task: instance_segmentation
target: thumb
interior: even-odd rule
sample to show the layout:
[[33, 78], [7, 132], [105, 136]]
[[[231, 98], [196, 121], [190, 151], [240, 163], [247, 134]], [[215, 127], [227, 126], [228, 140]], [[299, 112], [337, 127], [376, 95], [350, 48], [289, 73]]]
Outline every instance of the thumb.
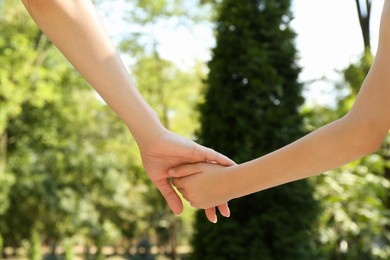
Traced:
[[166, 201], [169, 207], [170, 207], [174, 214], [179, 215], [181, 214], [183, 210], [183, 206], [182, 201], [169, 182], [167, 178], [162, 180], [156, 181], [154, 183]]
[[198, 149], [194, 151], [199, 152], [199, 156], [203, 159], [200, 161], [214, 162], [219, 164], [222, 165], [229, 166], [237, 164], [232, 160], [226, 156], [210, 148], [197, 144]]

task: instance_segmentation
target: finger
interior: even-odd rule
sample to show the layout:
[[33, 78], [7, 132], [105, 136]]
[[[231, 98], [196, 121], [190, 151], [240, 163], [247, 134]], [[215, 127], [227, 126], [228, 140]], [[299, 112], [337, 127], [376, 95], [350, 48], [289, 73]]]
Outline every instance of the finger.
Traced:
[[172, 179], [172, 183], [176, 188], [180, 190], [182, 187], [182, 178], [178, 177], [173, 177]]
[[185, 199], [183, 192], [184, 194], [184, 190], [180, 188], [178, 188], [178, 190], [183, 196]]
[[225, 217], [230, 217], [230, 210], [228, 204], [229, 203], [225, 203], [223, 204], [218, 206], [219, 211], [221, 214], [222, 215]]
[[171, 177], [182, 177], [199, 173], [202, 171], [202, 167], [203, 163], [195, 163], [193, 164], [186, 164], [179, 166], [175, 168], [171, 168], [168, 172], [168, 175]]
[[165, 179], [160, 181], [155, 181], [155, 185], [159, 190], [161, 193], [174, 214], [179, 215], [182, 213], [183, 209], [183, 205], [181, 200], [177, 193], [176, 193], [171, 185], [168, 180], [169, 179]]
[[197, 145], [201, 147], [201, 150], [203, 154], [205, 161], [211, 162], [215, 162], [219, 164], [228, 166], [235, 165], [237, 164], [232, 160], [226, 156], [210, 148], [204, 147], [200, 145]]
[[214, 206], [213, 208], [205, 209], [205, 212], [206, 216], [210, 222], [215, 223], [217, 223], [217, 220], [216, 209]]
[[173, 178], [172, 176], [172, 184], [178, 189], [182, 188], [181, 187], [180, 182], [180, 178], [179, 177]]
[[179, 187], [176, 186], [176, 190], [180, 192], [180, 194], [182, 194], [185, 199], [184, 193], [185, 191], [183, 188]]

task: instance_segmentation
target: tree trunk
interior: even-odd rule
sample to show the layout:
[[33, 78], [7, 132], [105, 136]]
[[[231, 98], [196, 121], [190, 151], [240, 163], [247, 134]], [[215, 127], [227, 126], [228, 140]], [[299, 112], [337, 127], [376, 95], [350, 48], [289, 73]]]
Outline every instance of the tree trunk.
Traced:
[[4, 247], [4, 242], [3, 237], [0, 231], [0, 260], [4, 259], [3, 258], [4, 249], [3, 245]]
[[40, 260], [42, 259], [41, 248], [41, 242], [39, 232], [38, 232], [35, 227], [32, 231], [30, 241], [30, 252], [29, 259], [32, 260]]
[[96, 248], [97, 246], [97, 251], [95, 257], [96, 260], [104, 260], [105, 258], [104, 252], [103, 251], [104, 243], [104, 239], [103, 235], [100, 235], [97, 240], [96, 243], [97, 241]]
[[70, 260], [74, 259], [73, 245], [73, 241], [69, 239], [66, 239], [65, 243], [64, 241], [64, 260]]
[[361, 1], [362, 0], [355, 0], [357, 7], [359, 21], [362, 33], [364, 44], [364, 50], [366, 51], [370, 51], [371, 53], [370, 36], [370, 24], [371, 4], [372, 6], [371, 0], [363, 0], [363, 7]]
[[0, 135], [0, 178], [1, 180], [1, 175], [5, 173], [6, 164], [7, 152], [7, 133], [5, 130], [4, 133]]
[[174, 217], [171, 223], [170, 230], [170, 236], [171, 254], [171, 259], [174, 260], [178, 259], [177, 254], [177, 234], [178, 220], [175, 218]]

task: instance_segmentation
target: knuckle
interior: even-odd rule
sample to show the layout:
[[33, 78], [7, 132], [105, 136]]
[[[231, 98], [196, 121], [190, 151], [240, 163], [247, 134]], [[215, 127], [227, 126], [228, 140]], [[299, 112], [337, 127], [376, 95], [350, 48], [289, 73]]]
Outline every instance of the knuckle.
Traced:
[[213, 153], [217, 153], [216, 152], [213, 148], [209, 148], [209, 152]]
[[190, 202], [190, 205], [194, 208], [199, 208], [198, 204], [195, 202]]

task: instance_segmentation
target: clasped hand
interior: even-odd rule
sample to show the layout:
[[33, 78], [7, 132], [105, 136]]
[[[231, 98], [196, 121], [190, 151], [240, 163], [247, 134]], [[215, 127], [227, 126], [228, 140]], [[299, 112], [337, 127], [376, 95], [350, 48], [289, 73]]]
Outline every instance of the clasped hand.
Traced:
[[197, 163], [193, 164], [189, 164], [183, 165], [169, 170], [169, 174], [173, 179], [173, 183], [183, 196], [190, 204], [193, 208], [207, 209], [225, 203], [231, 199], [229, 186], [228, 171], [233, 168], [214, 163]]
[[[229, 166], [236, 164], [225, 156], [209, 148], [207, 148], [167, 130], [165, 130], [151, 142], [140, 145], [140, 151], [144, 167], [150, 179], [159, 190], [167, 202], [173, 212], [178, 215], [182, 213], [183, 209], [183, 205], [180, 198], [173, 188], [169, 181], [173, 177], [181, 177], [194, 173], [185, 164], [193, 164], [203, 162], [211, 162], [214, 166], [221, 165]], [[218, 208], [221, 214], [226, 217], [230, 216], [230, 212], [226, 201], [222, 201], [218, 204], [215, 204], [211, 207], [204, 207], [207, 218], [214, 223], [217, 221], [215, 205], [219, 205]], [[181, 191], [186, 199], [190, 198], [186, 192], [186, 185], [181, 186], [181, 183], [187, 183], [186, 180], [174, 179], [173, 182]], [[193, 175], [188, 180], [192, 180], [196, 175]], [[199, 205], [196, 201], [193, 205]], [[168, 173], [171, 168], [171, 175]]]

